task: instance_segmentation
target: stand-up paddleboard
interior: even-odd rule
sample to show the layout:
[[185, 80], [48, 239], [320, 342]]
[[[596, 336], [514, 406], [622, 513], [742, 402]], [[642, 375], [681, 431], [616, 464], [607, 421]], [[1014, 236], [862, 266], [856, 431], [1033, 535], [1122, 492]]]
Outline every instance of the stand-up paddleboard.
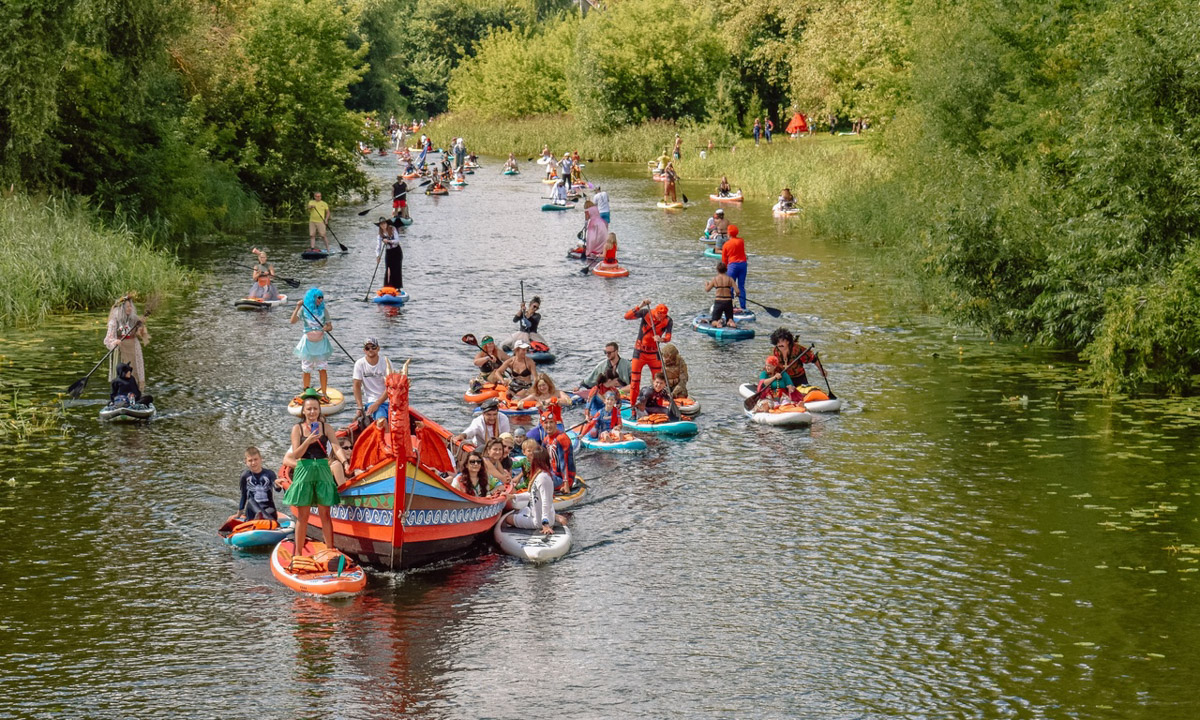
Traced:
[[752, 328], [744, 327], [718, 327], [711, 324], [710, 315], [697, 315], [692, 322], [692, 327], [697, 331], [720, 340], [741, 340], [750, 339], [755, 336], [755, 332]]
[[409, 300], [410, 296], [405, 290], [401, 289], [397, 292], [383, 292], [381, 288], [380, 293], [371, 298], [371, 302], [378, 304], [389, 305], [402, 305]]
[[569, 551], [571, 544], [571, 534], [569, 528], [562, 526], [555, 526], [553, 534], [545, 535], [539, 530], [530, 530], [509, 526], [504, 522], [513, 513], [506, 513], [496, 525], [493, 533], [495, 541], [503, 552], [531, 563], [538, 564], [552, 561], [561, 557]]
[[136, 422], [149, 421], [156, 413], [156, 406], [152, 402], [147, 404], [123, 405], [115, 405], [111, 403], [100, 410], [99, 414], [100, 420], [115, 422]]
[[[332, 415], [341, 411], [345, 405], [345, 399], [342, 392], [333, 388], [327, 388], [326, 393], [326, 399], [321, 400], [322, 415], [326, 416]], [[301, 414], [303, 403], [302, 399], [298, 395], [288, 403], [287, 410], [291, 415], [299, 417]]]
[[694, 421], [682, 419], [677, 421], [671, 421], [664, 415], [648, 415], [635, 420], [631, 419], [632, 409], [627, 406], [622, 409], [623, 427], [642, 432], [676, 436], [691, 436], [698, 433], [698, 426]]
[[287, 301], [287, 295], [280, 294], [277, 300], [265, 300], [258, 298], [247, 297], [234, 301], [234, 305], [236, 309], [246, 311], [261, 311], [270, 309]]
[[[842, 407], [843, 402], [841, 398], [830, 398], [826, 393], [815, 386], [805, 386], [797, 389], [804, 395], [803, 402], [808, 411], [814, 413], [826, 413], [839, 412]], [[748, 398], [756, 392], [756, 384], [744, 383], [739, 386], [739, 393], [743, 399]]]
[[807, 427], [813, 423], [813, 413], [807, 411], [803, 406], [793, 405], [786, 405], [766, 411], [745, 411], [750, 420], [756, 423], [784, 427]]
[[283, 513], [278, 513], [278, 521], [262, 520], [247, 521], [244, 517], [232, 516], [219, 528], [218, 533], [226, 544], [241, 550], [272, 547], [293, 534], [293, 520]]
[[673, 202], [659, 201], [656, 206], [661, 209], [670, 209], [675, 210], [684, 208], [684, 203], [680, 202]]
[[276, 579], [293, 590], [330, 598], [354, 596], [366, 588], [366, 574], [363, 568], [338, 551], [329, 549], [322, 543], [311, 541], [305, 543], [305, 555], [320, 565], [328, 565], [327, 569], [315, 570], [301, 569], [299, 559], [293, 564], [294, 542], [290, 538], [277, 543], [271, 555], [271, 570]]

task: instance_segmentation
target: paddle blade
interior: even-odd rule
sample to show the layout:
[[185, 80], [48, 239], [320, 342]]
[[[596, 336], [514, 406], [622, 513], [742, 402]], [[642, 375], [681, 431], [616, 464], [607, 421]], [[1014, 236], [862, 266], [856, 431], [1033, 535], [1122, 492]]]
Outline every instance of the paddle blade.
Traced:
[[461, 341], [466, 344], [473, 346], [478, 347], [477, 338], [472, 334], [469, 333], [462, 336]]
[[689, 200], [686, 194], [681, 194], [682, 200], [684, 204], [688, 204]]
[[765, 306], [763, 308], [771, 317], [778, 318], [782, 315], [782, 311], [776, 308]]
[[301, 283], [293, 278], [278, 278], [283, 281], [290, 287], [295, 288], [300, 288]]
[[743, 403], [744, 409], [748, 411], [751, 411], [757, 403], [761, 395], [761, 392], [756, 392], [745, 399]]
[[85, 376], [74, 383], [66, 390], [67, 394], [73, 399], [78, 399], [87, 385], [90, 376]]
[[358, 215], [361, 216], [365, 216], [373, 209], [369, 208], [367, 209], [359, 212]]

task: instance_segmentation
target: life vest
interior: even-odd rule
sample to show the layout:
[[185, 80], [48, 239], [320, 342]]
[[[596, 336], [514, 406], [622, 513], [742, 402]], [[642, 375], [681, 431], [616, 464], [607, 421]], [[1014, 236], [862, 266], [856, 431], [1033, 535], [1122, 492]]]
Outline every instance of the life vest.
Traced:
[[311, 574], [331, 572], [346, 572], [355, 567], [353, 561], [338, 550], [326, 548], [317, 552], [312, 556], [292, 556], [290, 567], [292, 572], [296, 574]]
[[549, 346], [542, 342], [536, 340], [532, 340], [530, 344], [531, 344], [531, 349], [536, 352], [549, 352]]
[[272, 519], [260, 519], [256, 520], [249, 520], [235, 525], [230, 532], [231, 535], [243, 532], [247, 532], [257, 530], [274, 530], [280, 527], [279, 523]]
[[386, 296], [395, 296], [399, 295], [399, 291], [395, 288], [390, 286], [384, 286], [377, 291], [377, 295], [381, 297]]
[[647, 424], [651, 425], [671, 422], [669, 417], [667, 415], [660, 413], [652, 413], [637, 419], [638, 424]]
[[812, 389], [805, 394], [803, 398], [804, 402], [816, 402], [829, 400], [828, 395], [824, 392], [817, 389]]

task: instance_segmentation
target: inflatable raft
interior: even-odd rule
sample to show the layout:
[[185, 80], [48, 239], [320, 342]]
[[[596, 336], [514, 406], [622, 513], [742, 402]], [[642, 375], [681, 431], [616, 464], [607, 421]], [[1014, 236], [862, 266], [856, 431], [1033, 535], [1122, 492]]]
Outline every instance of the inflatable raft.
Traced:
[[219, 528], [218, 533], [226, 544], [238, 549], [244, 550], [268, 547], [272, 547], [293, 533], [293, 519], [280, 512], [278, 522], [271, 520], [258, 520], [248, 521], [239, 516], [232, 516]]
[[623, 426], [636, 431], [676, 436], [691, 436], [698, 433], [698, 425], [692, 420], [669, 421], [665, 415], [648, 415], [636, 420], [630, 419], [632, 412], [628, 406], [622, 409]]
[[247, 297], [234, 301], [234, 305], [236, 309], [246, 311], [264, 311], [286, 302], [288, 296], [280, 294], [277, 300], [265, 300], [258, 298], [253, 298]]
[[[831, 397], [825, 392], [814, 386], [802, 386], [797, 389], [803, 394], [803, 403], [810, 413], [826, 413], [839, 412], [843, 404], [841, 398]], [[743, 383], [739, 388], [739, 394], [743, 399], [748, 398], [756, 392], [757, 385], [752, 383]]]
[[601, 262], [596, 265], [592, 270], [593, 274], [602, 277], [611, 277], [609, 278], [626, 277], [629, 275], [629, 270], [623, 267], [618, 264]]
[[305, 569], [298, 569], [299, 558], [293, 565], [294, 541], [289, 539], [278, 542], [271, 554], [271, 570], [276, 579], [293, 590], [330, 598], [354, 596], [366, 588], [366, 574], [363, 568], [337, 550], [328, 548], [323, 543], [309, 541], [304, 544], [305, 555], [312, 560], [304, 563]]
[[811, 425], [813, 420], [813, 413], [809, 412], [801, 405], [785, 405], [763, 412], [745, 411], [751, 422], [782, 427], [805, 427]]
[[[327, 388], [326, 393], [327, 399], [321, 401], [322, 413], [325, 416], [333, 415], [341, 411], [345, 405], [345, 399], [342, 392], [333, 388]], [[302, 402], [298, 395], [288, 403], [287, 410], [291, 415], [299, 417], [301, 414]]]
[[386, 305], [402, 305], [409, 300], [410, 297], [408, 293], [402, 289], [397, 290], [390, 287], [379, 288], [376, 296], [371, 298], [371, 302]]
[[565, 555], [571, 547], [571, 533], [567, 527], [556, 525], [552, 534], [546, 536], [539, 530], [529, 530], [508, 526], [505, 521], [511, 513], [506, 513], [496, 525], [493, 533], [495, 541], [503, 552], [530, 563], [539, 564], [555, 560]]
[[148, 421], [156, 414], [156, 406], [152, 403], [116, 406], [111, 403], [107, 405], [99, 411], [99, 416], [102, 421], [125, 422]]
[[711, 200], [719, 202], [740, 202], [744, 199], [742, 191], [740, 189], [736, 192], [728, 195], [710, 194], [709, 196]]
[[716, 327], [711, 324], [709, 315], [702, 314], [695, 317], [692, 322], [692, 327], [697, 331], [708, 335], [720, 340], [726, 340], [730, 341], [750, 339], [755, 337], [755, 332], [752, 328], [742, 327]]

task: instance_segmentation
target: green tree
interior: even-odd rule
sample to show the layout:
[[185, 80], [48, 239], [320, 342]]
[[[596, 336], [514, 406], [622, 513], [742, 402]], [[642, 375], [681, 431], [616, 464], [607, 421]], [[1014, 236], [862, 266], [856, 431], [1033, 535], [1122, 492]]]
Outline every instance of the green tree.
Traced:
[[477, 56], [467, 60], [453, 71], [449, 88], [451, 109], [475, 111], [487, 116], [514, 118], [532, 114], [565, 112], [569, 107], [567, 70], [570, 63], [578, 22], [571, 16], [545, 26], [539, 31], [523, 28], [495, 31], [479, 43]]

